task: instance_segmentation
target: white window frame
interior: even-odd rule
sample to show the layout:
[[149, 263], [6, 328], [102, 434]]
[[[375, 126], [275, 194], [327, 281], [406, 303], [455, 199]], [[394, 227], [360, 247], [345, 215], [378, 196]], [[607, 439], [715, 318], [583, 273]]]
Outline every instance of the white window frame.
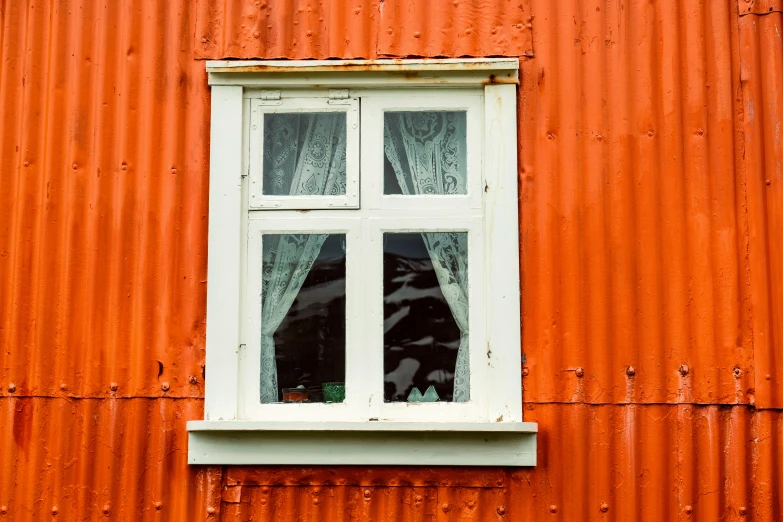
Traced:
[[[519, 62], [515, 59], [263, 62], [249, 61], [207, 62], [212, 91], [205, 420], [188, 422], [190, 464], [368, 464], [535, 465], [537, 424], [522, 421], [517, 183], [516, 94]], [[383, 343], [376, 351], [354, 349], [369, 339], [382, 339], [383, 307], [366, 305], [384, 299], [381, 285], [361, 284], [382, 279], [382, 249], [376, 248], [384, 232], [459, 230], [469, 232], [469, 268], [471, 399], [468, 403], [383, 403]], [[260, 344], [260, 301], [258, 295], [261, 233], [328, 231], [347, 234], [346, 316], [360, 317], [367, 328], [347, 328], [346, 346], [346, 402], [339, 404], [258, 404], [258, 351], [251, 348]], [[305, 110], [352, 110], [361, 98], [361, 153], [349, 156], [360, 160], [361, 176], [349, 166], [345, 198], [275, 198], [260, 195], [260, 151], [258, 119], [264, 112], [294, 108]], [[382, 110], [452, 110], [468, 108], [468, 143], [469, 172], [482, 173], [469, 178], [467, 196], [413, 196], [383, 195]], [[301, 210], [317, 209], [317, 224]], [[360, 255], [351, 255], [351, 245], [361, 245]], [[349, 113], [349, 143], [353, 125]]]

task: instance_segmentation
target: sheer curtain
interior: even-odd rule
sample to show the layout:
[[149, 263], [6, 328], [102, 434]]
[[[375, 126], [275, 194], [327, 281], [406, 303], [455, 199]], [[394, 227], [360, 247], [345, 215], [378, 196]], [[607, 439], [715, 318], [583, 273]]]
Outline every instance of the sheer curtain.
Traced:
[[[386, 156], [393, 168], [402, 193], [406, 195], [430, 194], [434, 195], [467, 194], [467, 172], [465, 159], [466, 121], [465, 113], [453, 112], [386, 112], [384, 126], [384, 144]], [[467, 234], [451, 232], [430, 232], [421, 234], [434, 268], [440, 287], [461, 334], [456, 363], [454, 382], [454, 402], [465, 402], [469, 400], [470, 380], [469, 364], [468, 261]]]
[[[270, 114], [265, 116], [263, 193], [267, 195], [336, 195], [345, 193], [346, 174], [345, 153], [345, 114], [317, 113], [313, 114]], [[261, 403], [270, 403], [279, 401], [274, 334], [282, 322], [299, 292], [328, 235], [324, 234], [270, 234], [263, 237], [262, 284], [262, 305], [260, 389]]]

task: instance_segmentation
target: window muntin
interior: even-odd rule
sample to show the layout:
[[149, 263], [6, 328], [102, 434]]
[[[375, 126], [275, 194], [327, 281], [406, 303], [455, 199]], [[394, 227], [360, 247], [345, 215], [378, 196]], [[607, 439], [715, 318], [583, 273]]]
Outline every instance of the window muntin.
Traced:
[[272, 100], [254, 98], [250, 99], [249, 162], [249, 209], [305, 209], [354, 208], [359, 207], [359, 100], [350, 98], [337, 100], [309, 97]]

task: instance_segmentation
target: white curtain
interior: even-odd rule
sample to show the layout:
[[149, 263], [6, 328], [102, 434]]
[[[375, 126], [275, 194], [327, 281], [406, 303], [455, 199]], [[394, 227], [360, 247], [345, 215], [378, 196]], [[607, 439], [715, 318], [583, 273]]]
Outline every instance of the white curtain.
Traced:
[[[263, 194], [270, 195], [330, 195], [345, 194], [346, 173], [345, 156], [345, 114], [318, 113], [314, 114], [285, 114], [265, 115]], [[269, 234], [263, 236], [262, 247], [263, 252], [262, 303], [260, 397], [261, 403], [270, 403], [279, 401], [274, 334], [284, 319], [300, 290], [328, 235], [324, 234]]]
[[[386, 112], [384, 127], [384, 144], [386, 156], [393, 168], [402, 193], [406, 195], [430, 194], [435, 195], [466, 194], [467, 178], [465, 142], [466, 138], [466, 113], [452, 112]], [[461, 334], [456, 363], [453, 402], [467, 402], [470, 397], [468, 286], [468, 255], [467, 234], [463, 232], [432, 232], [421, 234], [434, 267], [440, 287]]]

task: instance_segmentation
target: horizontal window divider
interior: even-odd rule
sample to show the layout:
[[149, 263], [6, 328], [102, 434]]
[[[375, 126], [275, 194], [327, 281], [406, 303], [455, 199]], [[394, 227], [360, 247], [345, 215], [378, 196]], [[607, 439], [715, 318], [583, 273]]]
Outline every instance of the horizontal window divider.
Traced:
[[538, 431], [537, 423], [529, 422], [423, 422], [375, 421], [322, 421], [318, 422], [296, 421], [257, 421], [235, 420], [224, 421], [220, 420], [211, 421], [193, 420], [187, 422], [187, 428], [189, 432], [200, 431], [286, 431], [297, 430], [320, 431], [388, 431], [397, 432], [406, 431], [429, 432], [439, 431], [450, 432], [505, 432], [534, 433]]

